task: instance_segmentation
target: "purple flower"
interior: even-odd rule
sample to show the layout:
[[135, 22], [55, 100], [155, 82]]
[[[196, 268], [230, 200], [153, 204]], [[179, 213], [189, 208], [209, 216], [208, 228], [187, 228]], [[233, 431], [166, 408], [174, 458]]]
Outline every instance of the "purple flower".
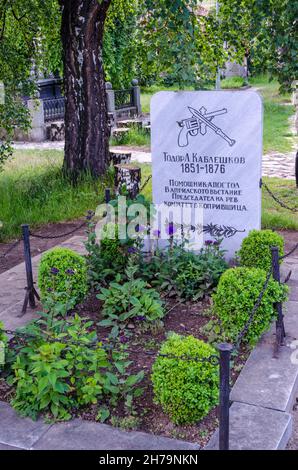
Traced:
[[75, 273], [72, 269], [68, 269], [64, 272], [69, 275], [74, 275]]
[[126, 335], [121, 335], [119, 339], [122, 344], [126, 343], [128, 340], [125, 336]]
[[134, 318], [138, 321], [145, 321], [146, 319], [146, 317], [144, 316], [137, 316]]
[[51, 269], [51, 274], [56, 275], [59, 273], [59, 269], [58, 269], [54, 267], [52, 268]]
[[178, 229], [174, 226], [173, 222], [170, 222], [167, 228], [166, 227], [166, 232], [169, 236], [173, 236], [173, 235], [177, 230]]
[[220, 241], [219, 240], [215, 240], [213, 243], [214, 246], [219, 246], [220, 245]]
[[135, 247], [129, 247], [127, 251], [131, 254], [136, 253], [136, 251], [137, 251]]
[[209, 246], [213, 244], [213, 241], [211, 240], [206, 240], [205, 243], [206, 246]]
[[136, 233], [137, 232], [141, 232], [145, 230], [145, 226], [138, 224], [137, 224], [135, 228]]
[[47, 290], [49, 293], [53, 291], [53, 289], [52, 288], [48, 288]]
[[95, 214], [95, 212], [91, 210], [88, 210], [86, 218], [89, 222], [94, 216]]
[[157, 229], [155, 230], [153, 230], [153, 236], [157, 237], [158, 239], [160, 237], [161, 233], [161, 231]]

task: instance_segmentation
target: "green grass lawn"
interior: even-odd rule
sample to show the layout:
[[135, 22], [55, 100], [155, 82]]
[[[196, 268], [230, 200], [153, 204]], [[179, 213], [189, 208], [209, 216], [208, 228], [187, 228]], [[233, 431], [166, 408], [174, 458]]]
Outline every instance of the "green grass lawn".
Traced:
[[287, 153], [293, 150], [294, 142], [294, 138], [291, 131], [289, 119], [294, 113], [294, 106], [291, 105], [291, 96], [289, 93], [285, 94], [279, 94], [279, 83], [275, 80], [270, 82], [266, 76], [259, 77], [250, 79], [250, 84], [254, 87], [256, 87], [263, 98], [264, 104], [264, 153], [275, 152]]
[[[298, 212], [294, 213], [286, 209], [283, 209], [279, 204], [275, 202], [265, 189], [263, 189], [262, 212], [262, 224], [263, 228], [280, 229], [287, 229], [298, 230]], [[296, 207], [298, 210], [298, 189], [296, 186], [295, 181], [275, 178], [263, 178], [267, 185], [280, 200], [286, 203], [290, 207]]]
[[98, 203], [103, 200], [105, 182], [95, 182], [90, 178], [86, 177], [80, 182], [77, 187], [73, 187], [69, 181], [62, 177], [61, 168], [63, 152], [59, 151], [27, 151], [16, 151], [13, 157], [6, 163], [4, 171], [0, 175], [0, 220], [3, 224], [0, 230], [0, 242], [6, 241], [20, 235], [20, 224], [27, 223], [34, 227], [48, 223], [72, 220], [85, 215], [88, 209], [94, 209]]
[[[262, 95], [264, 103], [264, 132], [263, 147], [264, 153], [275, 152], [285, 153], [292, 151], [294, 143], [294, 139], [291, 132], [289, 119], [294, 113], [294, 108], [291, 104], [291, 98], [290, 94], [279, 94], [279, 83], [275, 80], [269, 82], [268, 77], [264, 76], [254, 78], [250, 79], [250, 83], [253, 87], [257, 88], [259, 93]], [[164, 87], [154, 86], [142, 90], [141, 99], [143, 113], [150, 113], [150, 101], [153, 95], [159, 91], [166, 90], [177, 90], [177, 87]], [[242, 87], [244, 80], [238, 77], [222, 80], [222, 89]], [[139, 145], [137, 139], [131, 138], [129, 145]], [[186, 90], [192, 90], [193, 88], [187, 86]]]
[[142, 147], [144, 146], [149, 147], [150, 145], [150, 132], [146, 132], [145, 130], [141, 130], [132, 128], [129, 132], [125, 134], [120, 137], [114, 138], [113, 136], [110, 140], [110, 144], [111, 146], [124, 145], [129, 146]]

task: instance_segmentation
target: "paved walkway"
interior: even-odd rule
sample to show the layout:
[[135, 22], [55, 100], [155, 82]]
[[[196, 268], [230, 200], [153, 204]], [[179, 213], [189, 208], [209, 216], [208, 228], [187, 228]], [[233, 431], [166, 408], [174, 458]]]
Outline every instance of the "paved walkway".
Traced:
[[[32, 319], [37, 317], [40, 305], [39, 304], [35, 310], [31, 310], [29, 306], [27, 312], [24, 316], [19, 317], [23, 305], [25, 294], [26, 279], [25, 264], [22, 263], [6, 271], [0, 275], [0, 321], [4, 323], [5, 328], [13, 330], [24, 325]], [[80, 253], [84, 253], [85, 248], [83, 242], [86, 238], [82, 236], [75, 236], [60, 244], [61, 246], [70, 248]], [[37, 281], [37, 271], [41, 255], [37, 255], [32, 259], [32, 263], [34, 280]]]
[[289, 179], [295, 179], [295, 159], [296, 155], [294, 151], [291, 153], [284, 154], [274, 153], [268, 154], [263, 156], [262, 165], [262, 172], [263, 176], [274, 177]]
[[110, 450], [189, 450], [194, 451], [200, 449], [199, 445], [178, 440], [135, 431], [127, 432], [115, 428], [108, 425], [77, 419], [64, 423], [50, 424], [46, 424], [43, 420], [33, 421], [28, 418], [22, 418], [6, 403], [0, 401], [0, 414], [1, 418], [0, 433], [0, 450]]
[[[275, 153], [271, 153], [263, 156], [263, 161], [262, 170], [263, 176], [291, 179], [295, 179], [295, 152], [285, 154]], [[152, 160], [150, 151], [143, 150], [142, 148], [129, 147], [125, 146], [119, 146], [115, 147], [111, 147], [111, 151], [122, 153], [120, 152], [132, 152], [132, 161], [140, 163], [151, 163]], [[13, 144], [15, 149], [23, 150], [62, 150], [64, 149], [64, 142], [54, 142], [32, 143], [20, 143], [22, 142]]]

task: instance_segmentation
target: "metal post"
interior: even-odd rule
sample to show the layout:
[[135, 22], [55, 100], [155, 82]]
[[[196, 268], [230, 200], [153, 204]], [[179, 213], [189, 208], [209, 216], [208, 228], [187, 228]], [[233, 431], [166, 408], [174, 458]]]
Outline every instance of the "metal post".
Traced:
[[[275, 308], [277, 313], [276, 330], [276, 344], [277, 348], [274, 355], [276, 355], [278, 348], [282, 345], [285, 334], [284, 324], [283, 317], [282, 302], [275, 302]], [[279, 252], [279, 248], [276, 246], [271, 247], [272, 263], [272, 271], [274, 280], [280, 283], [280, 273]]]
[[218, 349], [220, 354], [220, 398], [219, 421], [219, 450], [229, 450], [229, 418], [230, 396], [230, 358], [233, 346], [227, 343], [222, 343], [218, 345]]
[[108, 113], [113, 116], [113, 122], [116, 123], [116, 115], [115, 96], [115, 91], [114, 91], [111, 83], [107, 81], [105, 85], [106, 87], [107, 107]]
[[105, 203], [108, 204], [110, 202], [111, 198], [111, 192], [110, 188], [106, 188], [105, 191]]
[[25, 299], [20, 317], [26, 313], [28, 302], [31, 308], [36, 308], [35, 297], [39, 300], [39, 297], [34, 287], [31, 256], [30, 243], [30, 234], [29, 225], [23, 223], [22, 227], [22, 231], [24, 248], [24, 256], [26, 272], [27, 282]]

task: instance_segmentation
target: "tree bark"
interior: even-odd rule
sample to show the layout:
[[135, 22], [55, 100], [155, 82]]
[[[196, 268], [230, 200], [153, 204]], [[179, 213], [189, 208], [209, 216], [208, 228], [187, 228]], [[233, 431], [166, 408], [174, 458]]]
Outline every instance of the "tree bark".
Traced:
[[105, 84], [102, 54], [104, 26], [107, 12], [112, 0], [60, 0], [62, 11], [62, 19], [61, 34], [63, 49], [64, 75], [65, 105], [65, 147], [64, 168], [65, 172], [71, 175], [74, 180], [84, 171], [90, 171], [93, 176], [97, 177], [105, 173], [109, 159], [109, 135]]

